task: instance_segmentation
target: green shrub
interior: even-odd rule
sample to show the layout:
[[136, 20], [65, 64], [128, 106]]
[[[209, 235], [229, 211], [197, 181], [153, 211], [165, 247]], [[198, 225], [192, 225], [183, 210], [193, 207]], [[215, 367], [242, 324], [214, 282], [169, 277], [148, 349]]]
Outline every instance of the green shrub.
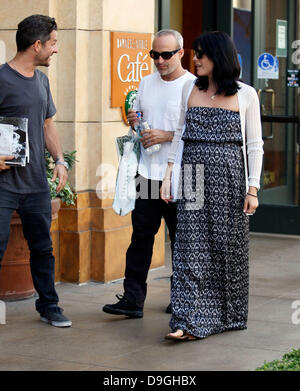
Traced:
[[256, 371], [300, 371], [300, 349], [293, 349], [292, 351], [285, 354], [284, 355], [281, 360], [276, 360], [269, 362], [265, 362], [264, 365], [256, 369]]
[[[45, 151], [45, 160], [46, 164], [47, 178], [49, 186], [51, 199], [54, 199], [58, 197], [62, 199], [60, 200], [67, 205], [75, 205], [75, 200], [77, 196], [72, 190], [68, 181], [63, 189], [60, 193], [56, 193], [56, 189], [59, 182], [59, 177], [53, 182], [51, 181], [53, 174], [54, 167], [55, 165], [53, 159], [50, 154], [46, 149]], [[76, 161], [76, 150], [71, 152], [64, 152], [64, 160], [68, 163], [69, 167], [69, 171], [71, 170]]]

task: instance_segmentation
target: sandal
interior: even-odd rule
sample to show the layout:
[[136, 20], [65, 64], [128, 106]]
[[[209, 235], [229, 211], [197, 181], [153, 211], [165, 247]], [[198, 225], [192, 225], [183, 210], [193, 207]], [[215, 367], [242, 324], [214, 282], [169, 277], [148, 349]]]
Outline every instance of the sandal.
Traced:
[[187, 332], [180, 329], [179, 329], [174, 332], [175, 333], [170, 333], [165, 336], [165, 339], [178, 340], [188, 340], [190, 341], [195, 340], [198, 338], [192, 335]]

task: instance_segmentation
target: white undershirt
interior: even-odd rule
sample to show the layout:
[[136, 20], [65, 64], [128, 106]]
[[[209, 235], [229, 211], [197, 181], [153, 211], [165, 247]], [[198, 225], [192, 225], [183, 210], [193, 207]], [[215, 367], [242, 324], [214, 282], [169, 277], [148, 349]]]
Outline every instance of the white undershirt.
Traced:
[[[167, 81], [163, 80], [158, 72], [148, 75], [141, 80], [136, 101], [134, 107], [135, 111], [142, 111], [144, 119], [147, 121], [151, 129], [156, 129], [175, 132], [179, 122], [182, 96], [182, 88], [186, 81], [195, 79], [194, 75], [186, 70], [185, 74], [172, 81]], [[150, 155], [147, 154], [141, 144], [141, 154], [138, 171], [139, 174], [146, 178], [156, 180], [162, 180], [166, 170], [171, 142], [162, 143], [160, 151], [154, 153]]]

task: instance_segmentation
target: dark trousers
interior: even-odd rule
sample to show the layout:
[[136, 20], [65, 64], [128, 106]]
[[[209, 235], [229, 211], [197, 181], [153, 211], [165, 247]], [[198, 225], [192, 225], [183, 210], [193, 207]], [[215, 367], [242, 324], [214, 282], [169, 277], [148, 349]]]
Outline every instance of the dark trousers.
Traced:
[[51, 205], [49, 192], [25, 194], [21, 194], [0, 190], [0, 268], [1, 266], [1, 261], [5, 252], [9, 238], [11, 216], [15, 209], [19, 214], [22, 222], [23, 232], [28, 244], [30, 251], [30, 264], [33, 283], [39, 297], [36, 301], [36, 309], [39, 313], [46, 307], [58, 304], [58, 297], [55, 290], [54, 275], [54, 257], [52, 251], [52, 242], [50, 234], [51, 216]]
[[153, 181], [142, 178], [142, 180], [148, 182], [148, 197], [143, 198], [141, 197], [136, 199], [135, 208], [132, 213], [132, 223], [133, 231], [130, 245], [126, 254], [126, 264], [124, 286], [125, 294], [128, 300], [143, 308], [147, 290], [147, 285], [146, 281], [151, 262], [155, 235], [160, 228], [162, 216], [164, 218], [169, 231], [172, 253], [174, 244], [176, 225], [176, 206], [173, 202], [167, 204], [160, 198], [159, 193], [151, 194], [151, 189], [159, 189], [161, 185], [161, 181]]

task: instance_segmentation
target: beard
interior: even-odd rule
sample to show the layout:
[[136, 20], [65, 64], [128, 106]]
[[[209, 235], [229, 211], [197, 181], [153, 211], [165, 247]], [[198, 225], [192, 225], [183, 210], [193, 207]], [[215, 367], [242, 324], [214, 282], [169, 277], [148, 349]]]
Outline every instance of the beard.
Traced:
[[174, 65], [172, 66], [168, 65], [168, 66], [161, 69], [159, 69], [159, 67], [155, 65], [155, 66], [157, 70], [160, 74], [161, 76], [165, 76], [170, 74], [176, 70], [177, 66], [178, 65]]
[[51, 59], [50, 61], [51, 56], [47, 56], [49, 57], [39, 57], [37, 60], [37, 66], [42, 66], [49, 67], [50, 65], [50, 63]]

